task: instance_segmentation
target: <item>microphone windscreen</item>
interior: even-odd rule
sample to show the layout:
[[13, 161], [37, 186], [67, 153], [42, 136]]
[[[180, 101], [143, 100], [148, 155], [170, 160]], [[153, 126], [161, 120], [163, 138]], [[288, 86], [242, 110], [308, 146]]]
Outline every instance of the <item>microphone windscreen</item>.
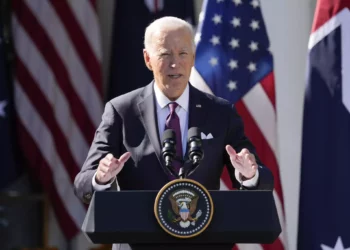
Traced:
[[189, 142], [190, 138], [194, 137], [198, 137], [200, 140], [201, 136], [201, 132], [199, 128], [197, 127], [191, 127], [188, 131], [188, 140]]
[[162, 141], [168, 140], [171, 139], [175, 141], [176, 143], [176, 134], [174, 130], [172, 129], [168, 129], [166, 130], [165, 130], [163, 134]]

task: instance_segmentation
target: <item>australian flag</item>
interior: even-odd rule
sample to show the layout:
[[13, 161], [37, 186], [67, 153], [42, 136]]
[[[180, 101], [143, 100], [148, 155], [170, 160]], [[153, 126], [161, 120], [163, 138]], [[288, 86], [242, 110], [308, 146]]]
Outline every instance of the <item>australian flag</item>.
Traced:
[[305, 95], [302, 147], [302, 155], [299, 220], [298, 250], [350, 250], [350, 189], [349, 185], [350, 169], [350, 29], [350, 0], [318, 0], [312, 32], [309, 43], [308, 78]]
[[16, 167], [14, 160], [13, 148], [14, 148], [13, 138], [14, 132], [12, 111], [12, 101], [11, 94], [12, 92], [10, 88], [9, 74], [7, 74], [7, 69], [5, 49], [5, 42], [2, 23], [0, 21], [0, 162], [0, 190], [2, 190], [9, 187], [17, 177], [19, 175], [19, 171]]

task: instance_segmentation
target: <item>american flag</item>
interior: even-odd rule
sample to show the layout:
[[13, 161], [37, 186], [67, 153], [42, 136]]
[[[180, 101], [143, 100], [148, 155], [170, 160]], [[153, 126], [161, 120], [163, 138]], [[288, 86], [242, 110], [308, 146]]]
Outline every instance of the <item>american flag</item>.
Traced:
[[79, 232], [87, 208], [78, 200], [73, 191], [73, 181], [85, 159], [103, 108], [102, 94], [100, 34], [95, 1], [81, 0], [13, 0], [12, 27], [15, 51], [15, 104], [19, 126], [18, 130], [20, 143], [27, 161], [28, 166], [41, 183], [44, 190], [50, 197], [60, 225], [62, 230], [69, 240]]
[[[195, 38], [197, 46], [195, 66], [192, 72], [190, 80], [193, 85], [205, 91], [227, 99], [235, 105], [245, 124], [245, 132], [255, 146], [258, 154], [263, 163], [272, 170], [275, 180], [274, 196], [283, 232], [275, 242], [269, 245], [255, 244], [239, 244], [235, 247], [241, 250], [250, 249], [278, 250], [287, 249], [284, 220], [283, 196], [277, 158], [277, 139], [275, 93], [273, 66], [273, 58], [271, 54], [269, 41], [265, 27], [259, 1], [255, 0], [209, 0], [203, 2], [202, 11], [199, 18], [199, 24]], [[227, 170], [222, 174], [221, 189], [227, 190], [232, 187]]]

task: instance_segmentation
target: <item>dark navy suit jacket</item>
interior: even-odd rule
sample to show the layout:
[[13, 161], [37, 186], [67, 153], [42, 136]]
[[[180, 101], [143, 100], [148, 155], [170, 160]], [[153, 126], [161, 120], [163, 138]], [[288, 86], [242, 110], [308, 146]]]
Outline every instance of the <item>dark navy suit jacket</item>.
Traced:
[[[156, 110], [156, 102], [153, 87], [154, 81], [146, 86], [115, 98], [107, 103], [102, 117], [102, 121], [96, 131], [95, 136], [85, 162], [80, 172], [76, 177], [74, 184], [76, 194], [84, 203], [89, 203], [93, 193], [92, 180], [100, 161], [106, 154], [111, 153], [117, 158], [127, 151], [131, 152], [131, 156], [117, 177], [118, 184], [121, 190], [160, 190], [170, 179], [161, 155], [161, 138], [159, 138]], [[259, 178], [256, 189], [273, 189], [273, 177], [271, 171], [261, 163], [252, 144], [245, 135], [242, 121], [235, 109], [230, 103], [223, 99], [201, 92], [190, 84], [189, 99], [189, 115], [188, 128], [197, 127], [206, 135], [212, 133], [213, 139], [203, 140], [202, 146], [204, 153], [204, 158], [194, 174], [188, 177], [199, 182], [209, 190], [218, 190], [220, 186], [220, 177], [225, 166], [227, 167], [234, 188], [240, 187], [234, 175], [234, 169], [226, 152], [225, 145], [229, 144], [233, 146], [237, 152], [244, 148], [255, 154], [259, 167]]]

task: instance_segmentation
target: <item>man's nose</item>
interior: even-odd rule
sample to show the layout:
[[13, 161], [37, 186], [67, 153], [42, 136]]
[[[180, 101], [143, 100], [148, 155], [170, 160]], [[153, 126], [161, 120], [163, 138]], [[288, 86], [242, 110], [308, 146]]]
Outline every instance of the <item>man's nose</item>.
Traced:
[[179, 59], [181, 59], [177, 56], [172, 56], [170, 64], [171, 69], [172, 68], [176, 68], [177, 67], [179, 63]]

